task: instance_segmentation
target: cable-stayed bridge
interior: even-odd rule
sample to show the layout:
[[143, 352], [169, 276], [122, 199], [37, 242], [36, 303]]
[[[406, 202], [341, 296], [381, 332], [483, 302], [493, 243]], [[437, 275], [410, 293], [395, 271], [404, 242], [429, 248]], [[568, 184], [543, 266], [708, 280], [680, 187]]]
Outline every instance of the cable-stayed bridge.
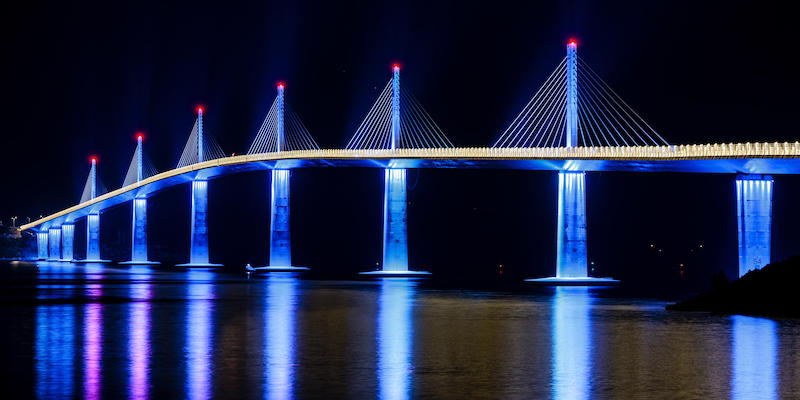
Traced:
[[344, 149], [320, 149], [301, 119], [286, 102], [284, 84], [278, 84], [276, 96], [246, 154], [228, 157], [203, 126], [204, 110], [198, 106], [196, 120], [176, 167], [158, 174], [143, 152], [143, 136], [137, 133], [137, 146], [121, 188], [107, 192], [97, 177], [97, 160], [93, 158], [80, 203], [20, 227], [37, 231], [39, 259], [73, 261], [74, 222], [86, 217], [87, 257], [83, 262], [101, 262], [99, 217], [104, 210], [133, 200], [131, 257], [130, 264], [152, 264], [147, 251], [147, 202], [152, 195], [171, 186], [191, 182], [191, 229], [189, 267], [216, 266], [210, 261], [207, 221], [207, 188], [211, 178], [247, 171], [269, 170], [271, 175], [270, 262], [263, 270], [296, 270], [292, 263], [289, 218], [291, 169], [322, 167], [364, 167], [385, 169], [383, 261], [381, 270], [366, 273], [381, 275], [418, 275], [427, 273], [409, 269], [406, 223], [406, 168], [480, 168], [558, 171], [557, 259], [554, 277], [539, 281], [578, 284], [612, 284], [614, 279], [589, 277], [587, 272], [586, 207], [585, 173], [596, 171], [680, 172], [736, 174], [735, 187], [738, 209], [740, 275], [770, 262], [773, 174], [800, 174], [800, 143], [740, 143], [672, 146], [577, 55], [577, 43], [569, 41], [565, 56], [513, 121], [499, 135], [491, 147], [460, 148], [456, 146], [407, 88], [400, 84], [400, 67], [393, 66], [391, 76]]

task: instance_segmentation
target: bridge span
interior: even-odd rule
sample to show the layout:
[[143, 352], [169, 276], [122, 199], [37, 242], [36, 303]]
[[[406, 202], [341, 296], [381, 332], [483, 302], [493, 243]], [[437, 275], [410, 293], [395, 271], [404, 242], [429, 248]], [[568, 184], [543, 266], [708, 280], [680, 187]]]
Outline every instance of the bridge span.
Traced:
[[557, 253], [555, 277], [542, 279], [549, 283], [609, 284], [615, 280], [588, 276], [585, 174], [600, 171], [707, 173], [735, 174], [739, 239], [739, 274], [764, 266], [770, 261], [773, 174], [800, 174], [800, 143], [747, 143], [670, 145], [577, 56], [577, 42], [567, 42], [567, 55], [491, 147], [456, 148], [412, 94], [400, 84], [400, 67], [392, 66], [392, 76], [344, 149], [320, 149], [296, 113], [285, 103], [284, 83], [277, 84], [277, 95], [246, 155], [227, 156], [203, 127], [203, 107], [197, 108], [197, 119], [176, 167], [157, 174], [147, 163], [143, 150], [143, 135], [137, 135], [137, 146], [122, 188], [103, 194], [97, 176], [94, 158], [80, 203], [20, 227], [37, 233], [39, 259], [73, 261], [74, 221], [87, 218], [87, 258], [80, 261], [103, 261], [100, 254], [100, 213], [127, 201], [133, 201], [131, 264], [152, 264], [147, 251], [147, 201], [153, 194], [172, 186], [191, 182], [191, 230], [189, 267], [206, 267], [218, 265], [210, 262], [207, 220], [208, 209], [207, 190], [210, 179], [239, 172], [267, 170], [271, 176], [269, 265], [261, 268], [266, 271], [299, 269], [292, 265], [289, 219], [291, 170], [299, 168], [336, 167], [379, 168], [385, 170], [383, 238], [383, 263], [380, 270], [366, 273], [380, 275], [423, 275], [427, 272], [409, 270], [406, 222], [407, 193], [406, 170], [417, 168], [480, 168], [555, 171], [558, 177]]

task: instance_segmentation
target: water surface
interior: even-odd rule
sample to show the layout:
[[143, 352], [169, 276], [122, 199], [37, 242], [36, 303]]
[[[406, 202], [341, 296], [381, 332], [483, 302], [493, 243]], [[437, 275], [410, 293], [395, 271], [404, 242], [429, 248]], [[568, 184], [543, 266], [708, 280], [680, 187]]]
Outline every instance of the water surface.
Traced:
[[489, 291], [438, 289], [424, 282], [399, 278], [370, 281], [315, 281], [284, 273], [248, 279], [242, 274], [141, 267], [40, 263], [36, 274], [28, 264], [5, 264], [0, 318], [8, 324], [2, 334], [4, 389], [13, 398], [66, 399], [256, 398], [273, 399], [311, 398], [564, 399], [787, 399], [800, 397], [800, 325], [799, 321], [664, 311], [664, 302], [617, 298], [609, 290], [572, 288]]

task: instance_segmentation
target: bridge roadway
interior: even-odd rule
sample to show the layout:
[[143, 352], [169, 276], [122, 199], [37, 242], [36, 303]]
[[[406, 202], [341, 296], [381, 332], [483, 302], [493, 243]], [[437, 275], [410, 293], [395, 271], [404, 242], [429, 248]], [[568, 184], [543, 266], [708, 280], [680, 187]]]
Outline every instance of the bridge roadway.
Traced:
[[800, 142], [788, 143], [749, 143], [661, 146], [615, 147], [499, 148], [446, 148], [436, 149], [354, 150], [332, 149], [292, 151], [233, 156], [211, 160], [167, 171], [110, 192], [21, 226], [22, 230], [33, 229], [40, 231], [72, 221], [131, 200], [135, 197], [147, 197], [158, 191], [199, 178], [209, 179], [229, 174], [257, 170], [326, 167], [408, 168], [472, 168], [571, 171], [607, 171], [760, 174], [800, 174]]

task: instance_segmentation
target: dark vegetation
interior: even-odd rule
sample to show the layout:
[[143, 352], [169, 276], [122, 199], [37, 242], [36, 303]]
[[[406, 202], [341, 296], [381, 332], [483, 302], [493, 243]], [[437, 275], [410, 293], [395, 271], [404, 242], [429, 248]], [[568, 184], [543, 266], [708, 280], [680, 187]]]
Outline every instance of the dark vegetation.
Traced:
[[667, 306], [668, 310], [687, 311], [706, 311], [718, 313], [795, 317], [800, 317], [800, 304], [797, 300], [797, 286], [800, 279], [800, 256], [795, 256], [788, 259], [771, 263], [761, 269], [751, 271], [738, 280], [728, 281], [724, 274], [720, 274], [714, 278], [711, 290], [675, 304]]

